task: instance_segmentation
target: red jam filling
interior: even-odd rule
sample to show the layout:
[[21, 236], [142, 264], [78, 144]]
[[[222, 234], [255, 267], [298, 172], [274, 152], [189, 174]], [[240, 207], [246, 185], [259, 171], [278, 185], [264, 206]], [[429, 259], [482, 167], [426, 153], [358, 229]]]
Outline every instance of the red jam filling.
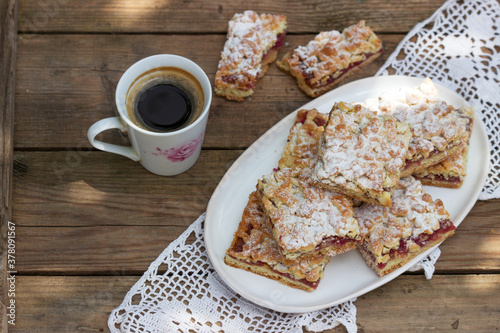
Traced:
[[[430, 243], [434, 242], [440, 239], [442, 235], [456, 229], [456, 228], [450, 219], [445, 219], [440, 221], [440, 228], [431, 234], [422, 234], [405, 239], [401, 239], [400, 242], [399, 248], [395, 249], [391, 249], [389, 253], [390, 257], [389, 261], [390, 260], [396, 257], [402, 258], [407, 256], [409, 252], [409, 248], [407, 247], [407, 243], [410, 239], [421, 248], [426, 246]], [[377, 268], [382, 269], [386, 267], [387, 263], [377, 263]], [[373, 261], [375, 261], [375, 257], [372, 255], [371, 257]], [[369, 251], [363, 246], [364, 251], [367, 252]]]
[[310, 72], [306, 72], [307, 66], [301, 62], [301, 67], [305, 81], [312, 88], [319, 88], [330, 85], [330, 84], [339, 79], [348, 72], [365, 62], [370, 58], [383, 52], [382, 47], [380, 50], [374, 53], [365, 53], [365, 59], [357, 62], [351, 63], [347, 68], [334, 72], [336, 73], [340, 72], [340, 75], [334, 77], [333, 74], [329, 76], [325, 83], [321, 83], [314, 85], [309, 81], [314, 78], [314, 74]]
[[283, 31], [283, 32], [277, 35], [277, 40], [273, 48], [277, 49], [281, 48], [284, 42], [285, 36], [286, 35], [286, 31]]
[[444, 176], [440, 175], [432, 175], [434, 176], [416, 177], [414, 178], [419, 179], [423, 179], [435, 181], [448, 183], [453, 184], [457, 184], [461, 182], [460, 178], [458, 177], [451, 177], [445, 178]]
[[332, 246], [337, 247], [341, 247], [349, 243], [357, 243], [357, 241], [353, 239], [343, 237], [335, 236], [331, 236], [323, 239], [321, 243], [316, 246], [315, 251], [316, 251]]
[[[268, 50], [263, 56], [261, 61], [265, 60], [266, 58], [269, 54], [271, 50], [276, 50], [280, 48], [283, 44], [284, 39], [286, 34], [286, 32], [284, 32], [277, 35], [277, 40], [273, 47]], [[221, 80], [226, 83], [229, 84], [235, 84], [238, 80], [238, 75], [236, 74], [232, 74], [228, 75], [225, 75], [221, 76]], [[254, 81], [246, 85], [244, 89], [247, 90], [253, 89], [256, 83], [256, 81]], [[257, 77], [259, 76], [258, 74]]]
[[235, 84], [238, 80], [238, 75], [236, 74], [232, 74], [230, 75], [225, 75], [221, 76], [222, 81], [229, 84]]
[[[297, 114], [297, 118], [295, 122], [295, 124], [302, 123], [300, 124], [304, 124], [307, 118], [307, 112], [302, 112]], [[323, 126], [323, 128], [326, 124], [326, 120], [323, 119], [318, 117], [315, 117], [313, 120], [314, 123], [319, 127]]]
[[304, 124], [306, 120], [307, 116], [307, 112], [301, 112], [297, 114], [297, 118], [295, 124], [302, 123], [300, 124]]
[[319, 284], [319, 279], [316, 281], [309, 281], [305, 278], [301, 279], [297, 279], [292, 275], [287, 273], [283, 273], [275, 270], [265, 263], [261, 261], [254, 262], [250, 262], [236, 258], [232, 256], [230, 256], [234, 259], [242, 262], [249, 265], [256, 266], [260, 266], [258, 267], [265, 266], [271, 270], [275, 273], [294, 281], [298, 282], [304, 285], [306, 285], [314, 289], [316, 289]]
[[325, 126], [326, 124], [326, 120], [319, 118], [314, 118], [314, 120], [313, 120], [315, 124], [319, 127]]

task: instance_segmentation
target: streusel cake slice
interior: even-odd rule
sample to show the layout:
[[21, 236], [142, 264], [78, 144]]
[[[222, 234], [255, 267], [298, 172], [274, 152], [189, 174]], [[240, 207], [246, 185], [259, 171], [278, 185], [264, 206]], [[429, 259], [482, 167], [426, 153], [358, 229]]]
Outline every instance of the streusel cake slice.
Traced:
[[319, 112], [315, 109], [309, 110], [299, 110], [294, 124], [290, 130], [284, 149], [278, 164], [280, 169], [292, 169], [295, 175], [303, 174], [307, 178], [311, 173], [317, 160], [318, 148], [318, 143], [328, 120], [328, 115]]
[[290, 287], [302, 289], [309, 292], [316, 289], [323, 275], [324, 269], [329, 260], [329, 256], [318, 255], [304, 259], [294, 260], [290, 260], [282, 255], [274, 238], [265, 214], [261, 207], [261, 201], [256, 191], [250, 194], [247, 205], [244, 210], [241, 221], [235, 234], [231, 246], [227, 251], [224, 260], [227, 265], [249, 271], [277, 281]]
[[358, 104], [352, 104], [341, 102], [334, 105], [330, 113], [329, 120], [320, 142], [318, 160], [310, 180], [312, 184], [326, 189], [344, 194], [354, 199], [377, 205], [390, 206], [392, 193], [400, 177], [400, 172], [404, 164], [411, 135], [409, 125], [389, 115], [380, 115]]
[[284, 39], [286, 27], [286, 17], [282, 15], [258, 14], [253, 11], [246, 11], [241, 14], [235, 14], [228, 24], [227, 39], [224, 46], [215, 79], [215, 92], [220, 96], [224, 96], [229, 100], [242, 101], [253, 93], [253, 89], [258, 79], [264, 75], [269, 65], [276, 59], [278, 50], [282, 45]]
[[364, 243], [357, 245], [367, 264], [374, 269], [379, 276], [383, 276], [402, 266], [419, 254], [438, 244], [453, 234], [455, 227], [441, 200], [435, 200], [423, 190], [421, 183], [410, 176], [400, 179], [398, 186], [394, 193], [392, 207], [385, 207], [367, 204], [354, 208], [356, 217], [359, 223]]
[[431, 79], [426, 78], [419, 87], [404, 89], [396, 93], [386, 93], [377, 99], [367, 101], [366, 106], [392, 115], [400, 121], [406, 122], [410, 125], [413, 136], [410, 142], [404, 168], [401, 172], [402, 177], [407, 176], [437, 164], [446, 159], [459, 154], [467, 147], [472, 127], [473, 111], [471, 107], [465, 107], [457, 108], [438, 98], [438, 91]]
[[258, 181], [259, 194], [263, 204], [263, 208], [268, 218], [273, 234], [282, 254], [288, 259], [292, 260], [319, 255], [333, 256], [353, 249], [360, 240], [357, 222], [353, 215], [352, 201], [344, 195], [322, 189], [311, 185], [304, 175], [294, 176], [292, 169], [277, 170]]
[[[230, 247], [226, 252], [225, 261], [228, 265], [239, 268], [276, 280], [283, 284], [308, 291], [314, 291], [323, 275], [323, 270], [329, 260], [329, 256], [318, 254], [294, 260], [287, 259], [281, 252], [280, 248], [274, 237], [268, 218], [262, 207], [263, 203], [259, 194], [256, 191], [250, 194], [248, 202]], [[294, 175], [309, 175], [317, 157], [317, 143], [328, 118], [325, 114], [319, 113], [316, 109], [310, 110], [298, 110], [294, 124], [290, 130], [287, 142], [279, 163], [279, 167]]]
[[467, 163], [468, 161], [468, 149], [464, 148], [460, 154], [449, 158], [437, 164], [411, 174], [424, 185], [451, 188], [460, 188], [465, 180]]
[[299, 46], [293, 51], [286, 54], [277, 64], [279, 68], [288, 73], [296, 79], [299, 87], [310, 97], [316, 97], [328, 91], [343, 79], [359, 70], [377, 58], [383, 52], [382, 42], [370, 28], [366, 26], [364, 20], [359, 23], [346, 28], [341, 33], [337, 30], [321, 32], [305, 46]]
[[460, 153], [444, 160], [437, 164], [430, 166], [425, 169], [413, 172], [412, 175], [424, 185], [452, 188], [460, 188], [465, 180], [468, 159], [469, 143], [474, 115], [474, 108], [462, 108], [461, 111], [464, 116], [469, 118], [469, 124], [467, 125], [467, 129], [469, 136], [464, 147]]

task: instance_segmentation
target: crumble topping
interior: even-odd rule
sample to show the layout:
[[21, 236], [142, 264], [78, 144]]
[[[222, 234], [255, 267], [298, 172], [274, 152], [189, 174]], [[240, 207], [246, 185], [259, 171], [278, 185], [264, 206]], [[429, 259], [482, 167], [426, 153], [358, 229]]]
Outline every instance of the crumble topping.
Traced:
[[354, 208], [355, 215], [359, 223], [361, 234], [364, 240], [364, 243], [375, 256], [378, 263], [388, 262], [390, 250], [399, 248], [401, 240], [407, 239], [407, 246], [411, 252], [421, 248], [412, 240], [422, 234], [431, 234], [440, 228], [440, 221], [451, 219], [449, 215], [440, 199], [433, 200], [430, 194], [425, 193], [420, 182], [410, 176], [401, 179], [398, 184], [398, 188], [394, 192], [393, 196], [392, 207], [384, 207], [366, 204]]
[[359, 229], [356, 220], [353, 216], [352, 201], [345, 196], [310, 185], [306, 177], [292, 177], [290, 169], [276, 171], [259, 181], [258, 187], [261, 194], [264, 207], [273, 225], [275, 237], [280, 246], [285, 252], [306, 251], [311, 251], [327, 237], [334, 236], [354, 238], [358, 239]]
[[321, 32], [305, 46], [299, 46], [290, 54], [283, 59], [294, 72], [303, 72], [303, 76], [311, 87], [317, 87], [326, 84], [326, 81], [332, 74], [334, 79], [342, 74], [341, 70], [346, 69], [352, 64], [366, 60], [366, 54], [373, 54], [379, 52], [382, 47], [382, 42], [369, 27], [365, 26], [365, 20], [344, 29], [342, 33], [337, 30]]
[[391, 114], [399, 120], [407, 122], [411, 127], [413, 134], [406, 158], [411, 161], [429, 157], [431, 153], [442, 152], [455, 145], [465, 145], [470, 134], [473, 110], [470, 106], [458, 109], [438, 98], [438, 92], [431, 79], [427, 78], [419, 87], [402, 89], [395, 93], [384, 93], [377, 99], [366, 100], [366, 106], [372, 109]]
[[233, 243], [227, 251], [228, 255], [243, 261], [256, 264], [264, 263], [270, 266], [274, 271], [286, 274], [291, 274], [296, 280], [305, 279], [311, 282], [318, 281], [322, 276], [324, 267], [328, 261], [328, 257], [320, 255], [313, 257], [294, 261], [288, 260], [280, 253], [278, 246], [272, 235], [272, 232], [266, 218], [265, 214], [260, 206], [261, 200], [255, 190], [249, 197], [247, 205], [244, 210], [238, 229], [235, 233]]
[[278, 39], [278, 35], [284, 32], [286, 25], [286, 17], [281, 15], [261, 14], [260, 15], [253, 11], [246, 11], [240, 14], [235, 14], [228, 24], [228, 29], [227, 38], [221, 56], [216, 77], [216, 85], [236, 85], [239, 89], [243, 89], [255, 82], [261, 73], [261, 67], [262, 59], [266, 52], [275, 45]]
[[396, 186], [401, 168], [404, 166], [406, 153], [411, 135], [408, 125], [389, 115], [380, 115], [362, 106], [340, 102], [333, 107], [320, 147], [319, 158], [312, 178], [316, 182], [341, 186], [343, 188], [359, 192], [370, 191], [381, 193]]
[[316, 163], [318, 151], [318, 143], [328, 120], [328, 115], [320, 113], [315, 109], [309, 110], [299, 110], [297, 114], [296, 122], [290, 130], [287, 142], [279, 162], [279, 169], [291, 168], [296, 172], [308, 177], [311, 173], [313, 168]]

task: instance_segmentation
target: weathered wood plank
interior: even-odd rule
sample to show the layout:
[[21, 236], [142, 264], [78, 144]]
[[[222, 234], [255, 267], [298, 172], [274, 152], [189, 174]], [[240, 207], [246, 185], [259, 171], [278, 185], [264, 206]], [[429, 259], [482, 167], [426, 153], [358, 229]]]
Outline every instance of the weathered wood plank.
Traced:
[[110, 153], [69, 150], [60, 152], [16, 152], [14, 172], [13, 207], [13, 220], [20, 226], [69, 226], [74, 227], [112, 225], [172, 225], [186, 227], [203, 212], [215, 188], [227, 170], [242, 151], [228, 150], [221, 151], [203, 150], [197, 163], [185, 173], [174, 177], [160, 177], [147, 171], [138, 163]]
[[[195, 219], [184, 218], [183, 224], [179, 225], [175, 219], [165, 216], [163, 226], [115, 226], [49, 227], [17, 227], [17, 268], [19, 272], [33, 274], [41, 273], [79, 275], [140, 274], [161, 252], [171, 242], [184, 232], [187, 227]], [[480, 231], [493, 226], [495, 222], [490, 221], [489, 225], [472, 226], [473, 222], [469, 219], [462, 223], [456, 234], [441, 245], [442, 255], [436, 265], [436, 272], [457, 274], [472, 273], [499, 273], [500, 241], [498, 234], [483, 233]]]
[[171, 225], [166, 217], [164, 226], [149, 226], [145, 227], [125, 226], [85, 227], [76, 228], [48, 227], [31, 228], [27, 227], [18, 227], [17, 262], [17, 269], [20, 274], [34, 274], [41, 273], [45, 274], [82, 275], [137, 275], [146, 270], [150, 263], [173, 241], [185, 231], [186, 227]]
[[[500, 306], [498, 302], [498, 295], [500, 291], [500, 275], [448, 275], [435, 277], [431, 280], [425, 281], [422, 276], [401, 276], [388, 284], [358, 298], [355, 302], [357, 309], [357, 323], [359, 332], [417, 332], [428, 331], [445, 332], [457, 330], [467, 332], [495, 332], [500, 326]], [[42, 277], [18, 276], [18, 291], [16, 297], [19, 305], [16, 326], [11, 329], [12, 333], [31, 332], [108, 332], [107, 321], [112, 310], [120, 305], [125, 295], [138, 278], [133, 276], [89, 277]], [[323, 333], [345, 332], [345, 327], [338, 327]]]
[[[186, 173], [175, 177], [158, 177], [146, 171], [138, 164], [120, 156], [101, 152], [69, 151], [56, 152], [17, 152], [16, 157], [13, 197], [13, 220], [18, 226], [19, 269], [33, 273], [43, 271], [71, 272], [76, 274], [125, 270], [136, 273], [142, 270], [146, 262], [145, 255], [152, 259], [204, 211], [212, 193], [225, 172], [242, 151], [230, 150], [204, 150], [197, 164]], [[486, 202], [478, 202], [452, 238], [442, 245], [443, 254], [438, 264], [438, 270], [442, 272], [499, 271], [500, 235], [497, 224], [500, 217], [500, 200], [491, 200]], [[81, 256], [91, 259], [92, 265], [81, 265]]]
[[[90, 147], [86, 137], [86, 131], [97, 120], [115, 115], [114, 89], [122, 73], [134, 62], [144, 57], [158, 53], [176, 53], [189, 58], [198, 63], [208, 74], [212, 83], [216, 71], [221, 49], [225, 40], [225, 36], [174, 36], [152, 35], [143, 36], [127, 35], [22, 35], [20, 40], [17, 75], [16, 104], [16, 149], [47, 148]], [[204, 148], [245, 148], [286, 115], [311, 100], [297, 86], [294, 80], [273, 65], [257, 85], [255, 94], [243, 103], [231, 102], [214, 95], [204, 144]], [[374, 75], [403, 37], [402, 35], [383, 36], [386, 52], [361, 72], [347, 79], [343, 83]], [[280, 51], [282, 55], [298, 45], [304, 45], [313, 35], [291, 36], [286, 37], [287, 45]], [[105, 140], [123, 144], [127, 141], [117, 131], [107, 136]]]
[[7, 319], [6, 312], [9, 305], [7, 278], [7, 271], [11, 270], [7, 264], [8, 256], [7, 246], [8, 236], [12, 237], [12, 233], [8, 234], [9, 228], [8, 223], [11, 219], [12, 208], [11, 204], [12, 198], [13, 136], [15, 101], [15, 78], [16, 58], [17, 36], [17, 1], [13, 0], [0, 1], [0, 177], [1, 181], [0, 188], [0, 299], [0, 331], [7, 332]]
[[324, 30], [339, 29], [356, 22], [360, 19], [364, 19], [377, 30], [385, 32], [407, 32], [417, 23], [429, 17], [441, 6], [444, 1], [421, 0], [412, 2], [411, 16], [409, 15], [408, 6], [397, 0], [378, 0], [364, 1], [353, 7], [351, 0], [331, 1], [281, 1], [265, 2], [254, 0], [242, 2], [226, 1], [209, 2], [205, 1], [183, 1], [174, 7], [172, 3], [161, 1], [141, 1], [127, 0], [115, 1], [91, 0], [82, 5], [80, 1], [60, 0], [25, 0], [20, 2], [19, 31], [39, 32], [97, 32], [130, 33], [151, 32], [174, 33], [225, 33], [227, 29], [227, 22], [234, 14], [249, 9], [261, 12], [287, 15], [288, 29], [292, 33], [317, 32]]

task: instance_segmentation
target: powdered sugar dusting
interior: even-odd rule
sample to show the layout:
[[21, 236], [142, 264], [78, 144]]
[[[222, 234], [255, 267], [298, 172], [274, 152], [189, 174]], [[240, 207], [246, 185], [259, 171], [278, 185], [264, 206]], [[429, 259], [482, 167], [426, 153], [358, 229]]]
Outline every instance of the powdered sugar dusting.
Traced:
[[312, 250], [321, 243], [323, 239], [330, 236], [349, 237], [357, 237], [359, 231], [357, 223], [353, 216], [352, 203], [347, 197], [315, 187], [311, 186], [306, 178], [290, 176], [292, 172], [288, 169], [272, 173], [259, 181], [259, 189], [262, 193], [264, 206], [274, 226], [274, 231], [278, 242], [285, 251]]
[[368, 190], [381, 193], [387, 189], [395, 186], [399, 178], [399, 173], [404, 164], [408, 145], [411, 134], [407, 125], [396, 121], [392, 116], [377, 115], [377, 113], [361, 106], [341, 102], [333, 107], [320, 149], [320, 159], [316, 167], [313, 178], [320, 182], [324, 181], [333, 183], [343, 188], [356, 191], [363, 191]]
[[[282, 16], [263, 14], [259, 15], [253, 11], [246, 11], [241, 14], [235, 14], [231, 21], [229, 21], [227, 39], [221, 54], [221, 59], [218, 66], [219, 70], [223, 70], [225, 75], [234, 75], [246, 77], [252, 80], [256, 80], [261, 71], [261, 61], [266, 51], [276, 43], [277, 39], [277, 34], [283, 31], [285, 18]], [[276, 31], [276, 26], [281, 26], [281, 31]]]
[[288, 59], [283, 59], [289, 62], [290, 67], [295, 68], [296, 71], [302, 71], [308, 76], [308, 83], [312, 86], [324, 84], [323, 80], [333, 73], [347, 68], [352, 64], [366, 59], [366, 54], [372, 54], [378, 52], [382, 46], [382, 42], [373, 32], [370, 28], [366, 26], [364, 21], [360, 21], [359, 23], [346, 28], [342, 33], [335, 30], [321, 32], [305, 46], [299, 46], [289, 55]]
[[407, 159], [412, 160], [417, 160], [428, 157], [434, 151], [446, 151], [450, 146], [465, 143], [469, 136], [470, 119], [473, 113], [470, 107], [466, 108], [458, 109], [438, 98], [438, 92], [431, 80], [427, 77], [419, 87], [415, 88], [404, 88], [397, 92], [383, 94], [377, 99], [371, 99], [366, 101], [366, 106], [372, 109], [391, 114], [399, 120], [406, 122], [411, 126], [413, 134], [408, 151]]
[[[366, 204], [354, 208], [355, 215], [359, 223], [361, 234], [364, 239], [366, 244], [376, 256], [388, 253], [390, 249], [397, 249], [400, 245], [400, 240], [425, 234], [430, 234], [439, 229], [441, 220], [449, 220], [450, 216], [439, 199], [433, 201], [432, 197], [424, 192], [421, 183], [410, 176], [400, 179], [398, 188], [393, 192], [392, 207], [384, 207]], [[412, 244], [408, 244], [410, 249]]]

